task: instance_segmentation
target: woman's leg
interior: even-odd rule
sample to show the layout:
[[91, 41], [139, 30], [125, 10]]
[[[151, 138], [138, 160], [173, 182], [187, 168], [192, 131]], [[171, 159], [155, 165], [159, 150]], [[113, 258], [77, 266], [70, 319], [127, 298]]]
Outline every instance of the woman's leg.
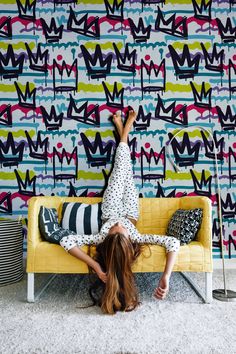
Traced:
[[121, 140], [116, 152], [114, 167], [108, 182], [108, 185], [104, 193], [102, 207], [102, 218], [107, 219], [113, 217], [117, 217], [126, 216], [126, 208], [124, 211], [124, 194], [126, 186], [128, 176], [132, 175], [132, 169], [130, 159], [130, 150], [127, 143], [128, 141], [128, 135], [131, 128], [135, 119], [135, 112], [133, 115], [129, 114], [125, 127], [123, 125], [120, 115], [113, 115], [113, 121], [116, 126], [121, 138]]

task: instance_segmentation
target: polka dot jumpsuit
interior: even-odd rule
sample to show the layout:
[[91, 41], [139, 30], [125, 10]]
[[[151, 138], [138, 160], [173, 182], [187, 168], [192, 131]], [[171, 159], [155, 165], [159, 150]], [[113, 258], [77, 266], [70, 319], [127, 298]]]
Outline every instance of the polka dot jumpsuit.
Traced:
[[107, 236], [111, 227], [119, 221], [127, 230], [130, 238], [132, 242], [153, 244], [157, 244], [165, 247], [167, 252], [178, 252], [180, 244], [176, 238], [169, 236], [164, 236], [149, 234], [140, 234], [134, 225], [129, 219], [137, 220], [139, 212], [138, 207], [139, 203], [137, 190], [135, 188], [130, 157], [130, 151], [128, 145], [121, 141], [118, 147], [117, 146], [114, 167], [108, 182], [108, 185], [104, 193], [102, 205], [102, 218], [104, 222], [98, 234], [88, 235], [71, 235], [63, 237], [60, 242], [61, 246], [67, 251], [68, 251], [76, 246], [80, 247], [84, 245], [96, 245], [102, 242]]

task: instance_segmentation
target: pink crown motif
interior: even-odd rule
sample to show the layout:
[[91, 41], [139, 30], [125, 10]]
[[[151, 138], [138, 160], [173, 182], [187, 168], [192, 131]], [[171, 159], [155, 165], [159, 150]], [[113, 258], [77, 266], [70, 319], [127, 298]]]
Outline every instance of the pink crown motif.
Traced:
[[90, 125], [100, 126], [100, 122], [99, 105], [88, 105], [88, 100], [79, 107], [76, 104], [74, 99], [71, 94], [70, 96], [70, 101], [67, 113], [68, 118], [70, 118], [82, 123]]
[[48, 142], [49, 138], [47, 137], [43, 140], [42, 140], [40, 131], [38, 131], [36, 141], [34, 142], [31, 137], [29, 133], [26, 131], [25, 131], [30, 151], [29, 155], [33, 158], [42, 160], [47, 161], [47, 156]]
[[147, 151], [142, 147], [141, 148], [141, 173], [142, 183], [147, 180], [155, 180], [161, 178], [165, 178], [166, 167], [165, 148], [164, 146], [159, 153], [157, 153], [151, 148], [149, 152]]
[[5, 79], [17, 78], [23, 71], [24, 57], [25, 59], [24, 54], [19, 55], [17, 59], [15, 59], [15, 54], [13, 48], [13, 47], [10, 43], [8, 46], [7, 52], [5, 55], [0, 52], [0, 75]]
[[55, 107], [53, 104], [50, 109], [50, 110], [49, 114], [44, 106], [40, 106], [44, 122], [47, 129], [48, 130], [57, 130], [62, 126], [63, 116], [64, 116], [63, 112], [58, 114], [57, 115]]
[[28, 169], [26, 170], [25, 179], [23, 180], [20, 175], [18, 171], [15, 169], [14, 171], [15, 173], [19, 189], [19, 193], [23, 195], [33, 196], [36, 194], [35, 191], [36, 176], [34, 176], [31, 178], [30, 179], [30, 174]]
[[221, 126], [223, 129], [224, 130], [234, 130], [236, 127], [236, 111], [234, 114], [232, 111], [233, 108], [229, 105], [228, 106], [227, 104], [226, 109], [224, 113], [222, 109], [220, 106], [216, 106], [216, 111], [217, 109], [218, 116]]
[[179, 166], [193, 166], [195, 162], [199, 161], [198, 160], [198, 157], [201, 144], [200, 142], [192, 143], [191, 144], [189, 136], [187, 132], [186, 131], [183, 135], [183, 137], [182, 141], [178, 142], [176, 138], [173, 138], [173, 136], [170, 132], [168, 135], [170, 140], [171, 140], [171, 144], [176, 162]]
[[121, 53], [115, 43], [113, 43], [113, 46], [116, 54], [117, 62], [117, 68], [121, 70], [131, 72], [135, 72], [135, 65], [136, 53], [136, 49], [132, 50], [134, 51], [129, 52], [129, 47], [128, 43], [126, 43], [125, 48], [125, 50], [123, 54]]
[[9, 38], [7, 39], [12, 39], [12, 29], [11, 18], [10, 16], [4, 19], [3, 16], [0, 20], [1, 20], [0, 27], [0, 37]]
[[101, 136], [99, 132], [97, 132], [95, 136], [94, 142], [90, 142], [89, 140], [84, 133], [80, 133], [81, 137], [86, 154], [87, 158], [87, 162], [93, 167], [98, 166], [104, 166], [108, 163], [110, 162], [111, 156], [111, 152], [113, 147], [113, 143], [111, 141], [107, 142], [103, 142]]
[[187, 106], [185, 105], [181, 105], [181, 106], [177, 108], [176, 105], [176, 101], [172, 102], [171, 104], [166, 107], [165, 106], [162, 99], [161, 98], [159, 94], [158, 96], [158, 100], [157, 105], [155, 111], [155, 117], [162, 120], [175, 124], [180, 125], [187, 125], [188, 123]]
[[8, 126], [12, 126], [12, 115], [11, 106], [10, 104], [6, 105], [5, 104], [1, 106], [0, 107], [0, 124]]
[[56, 180], [77, 179], [78, 169], [78, 159], [77, 146], [76, 146], [71, 153], [67, 151], [63, 148], [61, 154], [54, 146], [53, 151], [53, 171], [54, 179]]
[[107, 106], [117, 108], [122, 109], [124, 106], [123, 102], [124, 88], [121, 88], [119, 91], [118, 86], [116, 81], [113, 86], [113, 90], [111, 93], [105, 82], [102, 82], [106, 98], [106, 102]]
[[81, 34], [88, 37], [99, 38], [100, 38], [100, 34], [99, 17], [92, 18], [88, 18], [88, 13], [83, 16], [79, 19], [77, 19], [75, 13], [71, 7], [70, 8], [70, 13], [69, 18], [67, 24], [67, 29], [74, 32]]
[[[26, 20], [34, 21], [36, 18], [35, 16], [36, 0], [32, 1], [28, 0], [23, 1], [21, 0], [16, 0], [17, 6], [18, 7], [19, 17]], [[23, 4], [24, 2], [24, 6]]]
[[49, 26], [47, 23], [43, 18], [40, 18], [43, 30], [43, 32], [48, 43], [55, 43], [59, 42], [60, 39], [62, 39], [64, 25], [57, 26], [56, 23], [55, 19], [56, 18], [52, 17]]
[[194, 17], [201, 20], [211, 20], [211, 12], [212, 0], [209, 0], [207, 3], [207, 0], [200, 0], [200, 5], [198, 5], [199, 0], [192, 0], [193, 7], [194, 11]]
[[48, 71], [47, 67], [48, 55], [49, 50], [48, 49], [43, 52], [42, 52], [40, 44], [40, 42], [37, 46], [37, 50], [35, 54], [32, 52], [28, 44], [26, 42], [25, 44], [29, 59], [30, 64], [29, 65], [30, 69], [34, 70], [35, 71], [46, 72]]
[[20, 106], [22, 107], [34, 109], [36, 108], [36, 88], [32, 89], [32, 91], [30, 91], [30, 83], [28, 82], [26, 83], [25, 92], [22, 92], [22, 91], [17, 82], [14, 82], [16, 89]]
[[146, 26], [144, 23], [144, 19], [141, 17], [139, 17], [138, 24], [136, 25], [132, 18], [128, 18], [129, 23], [132, 36], [136, 43], [147, 42], [148, 39], [150, 39], [151, 27], [151, 25]]
[[191, 54], [189, 48], [187, 44], [184, 44], [182, 54], [178, 54], [172, 45], [168, 46], [172, 60], [174, 67], [176, 76], [180, 78], [180, 79], [193, 78], [198, 72], [200, 58], [200, 54], [196, 54], [191, 60]]
[[22, 161], [25, 143], [24, 142], [18, 143], [14, 141], [13, 134], [9, 131], [7, 138], [7, 142], [6, 140], [5, 145], [1, 139], [0, 142], [0, 163], [2, 163], [5, 167], [17, 165]]
[[202, 170], [201, 175], [201, 177], [200, 182], [192, 169], [190, 169], [191, 174], [194, 187], [194, 192], [199, 195], [210, 197], [211, 195], [211, 190], [212, 176], [209, 176], [207, 179], [206, 177], [205, 170]]
[[194, 99], [194, 105], [198, 107], [210, 109], [212, 107], [211, 100], [212, 88], [209, 88], [207, 91], [205, 87], [205, 82], [202, 82], [201, 86], [201, 90], [199, 93], [193, 82], [190, 82]]
[[176, 19], [176, 12], [167, 19], [165, 19], [163, 14], [159, 6], [158, 8], [158, 12], [155, 24], [155, 29], [173, 36], [187, 38], [188, 36], [187, 22], [187, 18], [185, 17], [184, 17], [177, 22]]
[[123, 15], [124, 0], [104, 0], [105, 8], [106, 6], [107, 17], [113, 20], [123, 21], [124, 18]]

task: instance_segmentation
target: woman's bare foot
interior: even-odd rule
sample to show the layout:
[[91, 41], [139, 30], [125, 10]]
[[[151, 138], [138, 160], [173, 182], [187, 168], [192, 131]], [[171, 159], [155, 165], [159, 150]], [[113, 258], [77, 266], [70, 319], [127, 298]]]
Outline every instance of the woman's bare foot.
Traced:
[[121, 137], [121, 141], [127, 143], [128, 141], [128, 135], [131, 129], [136, 118], [136, 112], [132, 110], [130, 110], [128, 116], [127, 120], [126, 121], [125, 126], [123, 130], [122, 136]]
[[123, 132], [123, 124], [121, 116], [121, 111], [117, 111], [113, 116], [113, 123], [114, 123], [116, 127], [120, 137], [122, 136]]

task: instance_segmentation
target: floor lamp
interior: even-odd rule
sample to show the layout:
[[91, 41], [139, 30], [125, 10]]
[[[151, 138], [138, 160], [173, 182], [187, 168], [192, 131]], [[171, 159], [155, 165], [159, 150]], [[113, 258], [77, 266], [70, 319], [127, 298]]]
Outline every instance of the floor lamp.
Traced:
[[221, 197], [221, 192], [219, 180], [218, 166], [217, 151], [215, 141], [213, 136], [211, 132], [207, 129], [203, 127], [194, 125], [190, 125], [192, 126], [182, 128], [176, 133], [173, 135], [167, 146], [167, 155], [171, 163], [177, 172], [180, 172], [180, 169], [178, 165], [174, 162], [169, 153], [169, 146], [170, 146], [173, 139], [183, 132], [187, 131], [190, 128], [196, 128], [205, 132], [211, 137], [213, 143], [214, 149], [214, 157], [216, 172], [217, 193], [218, 195], [218, 214], [220, 226], [220, 239], [222, 254], [222, 267], [223, 273], [224, 289], [219, 289], [213, 290], [213, 297], [218, 300], [223, 301], [236, 301], [236, 292], [231, 290], [227, 290], [226, 283], [225, 266], [224, 257], [225, 259], [223, 240], [223, 231], [222, 220]]

